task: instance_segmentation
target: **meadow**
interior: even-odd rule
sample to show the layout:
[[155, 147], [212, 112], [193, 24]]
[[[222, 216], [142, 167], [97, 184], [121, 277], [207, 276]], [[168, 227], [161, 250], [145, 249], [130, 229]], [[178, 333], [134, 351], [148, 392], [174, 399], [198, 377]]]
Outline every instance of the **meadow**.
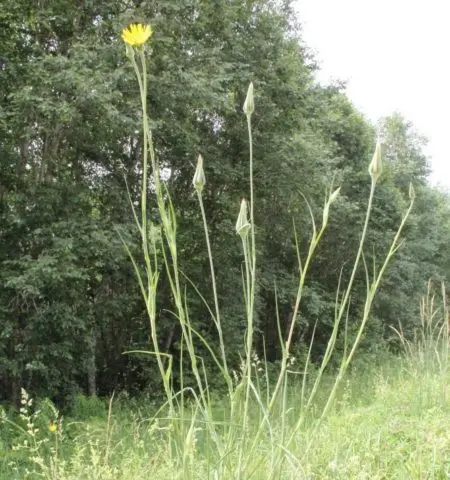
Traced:
[[[133, 24], [122, 31], [126, 54], [137, 77], [142, 107], [142, 152], [140, 198], [136, 204], [129, 191], [130, 209], [140, 241], [140, 252], [133, 250], [122, 231], [118, 231], [133, 268], [148, 319], [150, 348], [135, 353], [151, 356], [160, 379], [159, 398], [116, 392], [107, 399], [77, 394], [62, 414], [50, 399], [34, 399], [22, 388], [20, 411], [2, 407], [0, 479], [243, 479], [450, 479], [450, 384], [448, 310], [445, 285], [430, 284], [422, 299], [409, 299], [421, 303], [420, 319], [410, 319], [418, 325], [414, 336], [404, 334], [401, 324], [393, 332], [397, 339], [397, 354], [385, 348], [361, 349], [372, 317], [372, 307], [387, 269], [403, 243], [403, 232], [417, 197], [413, 185], [409, 184], [406, 201], [388, 249], [370, 263], [366, 241], [378, 184], [383, 172], [382, 147], [379, 138], [367, 171], [368, 196], [357, 250], [335, 288], [335, 308], [321, 356], [314, 355], [316, 326], [301, 351], [295, 343], [310, 271], [342, 188], [328, 185], [320, 214], [304, 199], [310, 214], [308, 248], [300, 247], [297, 228], [293, 226], [298, 265], [298, 281], [290, 323], [282, 329], [278, 309], [274, 312], [279, 335], [279, 359], [269, 363], [264, 348], [257, 349], [256, 294], [258, 287], [258, 237], [255, 223], [254, 168], [252, 116], [256, 108], [253, 83], [250, 83], [242, 109], [246, 120], [249, 155], [247, 198], [242, 199], [235, 229], [242, 245], [242, 293], [245, 313], [240, 362], [230, 362], [216, 282], [215, 261], [203, 196], [207, 183], [201, 154], [191, 183], [204, 229], [205, 255], [208, 259], [212, 302], [208, 302], [193, 282], [184, 277], [179, 258], [178, 215], [159, 163], [147, 105], [148, 93], [145, 43], [153, 34], [149, 25]], [[178, 355], [164, 351], [159, 333], [157, 298], [162, 274], [170, 288], [171, 318], [179, 330]], [[214, 334], [205, 335], [191, 319], [185, 283], [191, 286], [209, 318]], [[364, 292], [357, 292], [362, 308], [349, 321], [356, 278], [363, 278]]]
[[[227, 444], [226, 432], [233, 430], [238, 438], [242, 425], [232, 425], [227, 401], [212, 397], [210, 405], [215, 431], [220, 438], [210, 438], [212, 428], [199, 419], [194, 402], [183, 406], [178, 416], [167, 417], [168, 412], [146, 399], [130, 399], [124, 394], [118, 394], [109, 401], [81, 396], [76, 398], [67, 417], [58, 417], [51, 403], [45, 400], [38, 403], [39, 414], [27, 415], [35, 406], [25, 404], [21, 418], [10, 416], [7, 422], [2, 422], [1, 434], [2, 450], [0, 468], [0, 479], [147, 479], [324, 479], [446, 479], [450, 477], [450, 373], [448, 345], [435, 339], [409, 344], [403, 355], [395, 356], [386, 353], [373, 356], [361, 356], [347, 376], [326, 419], [318, 422], [318, 415], [327, 399], [333, 380], [333, 375], [326, 376], [311, 412], [300, 429], [297, 424], [301, 413], [301, 385], [295, 372], [296, 364], [292, 365], [292, 380], [282, 406], [278, 406], [271, 418], [262, 419], [260, 409], [250, 407], [250, 420], [247, 425], [248, 434], [254, 441], [246, 445], [247, 451], [240, 452], [231, 443], [223, 456], [219, 456], [215, 447], [217, 443]], [[240, 457], [246, 473], [240, 476], [236, 470]], [[51, 420], [56, 418], [56, 427], [53, 431]], [[261, 434], [261, 421], [265, 425]]]

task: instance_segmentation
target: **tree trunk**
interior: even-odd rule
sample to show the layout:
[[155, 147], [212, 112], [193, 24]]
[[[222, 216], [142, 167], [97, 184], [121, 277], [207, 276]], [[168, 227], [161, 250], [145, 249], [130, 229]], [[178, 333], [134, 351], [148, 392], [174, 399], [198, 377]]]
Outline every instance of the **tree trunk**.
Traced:
[[94, 326], [91, 330], [89, 341], [89, 355], [87, 368], [87, 372], [88, 394], [89, 396], [93, 396], [97, 394], [96, 377], [96, 332]]

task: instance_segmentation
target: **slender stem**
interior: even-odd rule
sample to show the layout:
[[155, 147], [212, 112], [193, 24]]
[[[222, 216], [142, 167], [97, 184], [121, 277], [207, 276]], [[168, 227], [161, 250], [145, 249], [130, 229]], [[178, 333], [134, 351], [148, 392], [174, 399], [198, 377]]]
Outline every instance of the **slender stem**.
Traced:
[[[339, 326], [346, 309], [349, 300], [352, 287], [356, 274], [362, 254], [369, 223], [376, 183], [372, 178], [370, 193], [366, 212], [364, 225], [359, 244], [350, 279], [333, 325], [333, 330], [327, 345], [323, 360], [320, 367], [306, 406], [306, 410], [310, 407], [314, 399], [322, 377], [322, 375], [333, 353]], [[331, 406], [331, 397], [333, 397], [337, 386], [330, 394], [325, 408], [327, 412], [330, 404]], [[341, 368], [338, 373], [336, 380], [339, 384], [341, 380], [343, 373]]]
[[280, 390], [283, 384], [287, 369], [287, 362], [289, 357], [291, 344], [292, 342], [295, 325], [295, 321], [297, 317], [302, 297], [303, 290], [310, 264], [316, 249], [326, 228], [327, 224], [324, 224], [317, 235], [315, 230], [311, 242], [308, 254], [303, 267], [301, 270], [298, 289], [295, 303], [292, 315], [292, 319], [286, 342], [282, 346], [282, 356], [280, 370], [276, 384], [272, 394], [268, 409], [271, 411], [274, 406]]
[[247, 114], [247, 125], [249, 144], [249, 171], [250, 193], [250, 226], [251, 236], [250, 245], [247, 237], [242, 237], [245, 260], [247, 288], [246, 296], [247, 304], [247, 320], [246, 343], [246, 364], [245, 373], [246, 391], [244, 406], [243, 431], [238, 470], [240, 473], [242, 462], [242, 457], [246, 435], [250, 393], [251, 377], [251, 356], [253, 344], [254, 312], [254, 306], [256, 279], [256, 255], [255, 234], [254, 211], [253, 163], [253, 146], [251, 120], [251, 114]]
[[215, 307], [215, 322], [219, 337], [219, 340], [224, 372], [229, 392], [231, 394], [233, 389], [232, 380], [229, 374], [227, 363], [222, 329], [221, 324], [220, 313], [216, 283], [216, 279], [213, 258], [210, 242], [208, 226], [201, 192], [197, 191], [198, 199], [202, 216], [209, 259], [212, 283], [213, 294]]
[[393, 240], [391, 246], [383, 264], [376, 278], [367, 293], [363, 317], [355, 339], [353, 342], [352, 347], [347, 357], [343, 361], [322, 413], [320, 418], [322, 419], [326, 416], [331, 406], [339, 386], [348, 368], [361, 341], [362, 335], [368, 320], [374, 298], [389, 261], [392, 257], [398, 248], [400, 235], [413, 206], [413, 200], [411, 200], [410, 204], [404, 216]]
[[[148, 194], [148, 156], [149, 150], [152, 156], [151, 138], [149, 138], [149, 129], [147, 107], [147, 77], [144, 51], [140, 48], [141, 71], [132, 55], [131, 59], [138, 81], [140, 92], [143, 120], [143, 149], [141, 201], [141, 225], [139, 226], [142, 239], [142, 248], [144, 256], [147, 278], [147, 289], [145, 297], [146, 308], [150, 322], [150, 334], [158, 365], [163, 382], [164, 389], [172, 412], [173, 407], [172, 398], [169, 376], [166, 373], [159, 347], [158, 338], [156, 328], [156, 291], [157, 273], [153, 271], [153, 267], [150, 257], [148, 230], [147, 200]], [[156, 269], [156, 257], [154, 268]]]
[[[147, 154], [150, 153], [150, 160], [152, 165], [153, 177], [158, 208], [162, 223], [165, 237], [170, 253], [172, 263], [171, 267], [172, 273], [170, 272], [169, 265], [166, 257], [166, 270], [169, 276], [169, 282], [171, 286], [177, 310], [179, 321], [191, 361], [192, 370], [196, 379], [205, 408], [207, 403], [204, 394], [203, 383], [200, 376], [197, 364], [197, 360], [193, 344], [191, 331], [187, 322], [182, 299], [183, 296], [179, 279], [177, 249], [176, 244], [176, 224], [170, 204], [168, 211], [165, 204], [160, 178], [159, 166], [156, 157], [153, 143], [152, 132], [149, 125], [147, 111], [147, 87], [146, 64], [144, 51], [140, 48], [139, 53], [143, 72], [142, 79], [139, 83], [141, 90], [141, 96], [143, 108], [144, 146], [144, 160], [143, 177], [145, 181], [146, 189], [143, 193], [143, 209], [146, 208], [146, 202], [148, 175], [148, 158]], [[143, 219], [143, 229], [145, 233], [145, 240], [147, 237], [146, 218], [144, 223]], [[166, 375], [162, 375], [167, 386], [169, 381]], [[155, 351], [159, 353], [159, 348], [155, 344]]]
[[[254, 304], [256, 283], [256, 249], [255, 232], [254, 209], [254, 191], [253, 168], [253, 143], [252, 136], [251, 115], [247, 115], [248, 138], [249, 142], [249, 158], [250, 162], [249, 169], [250, 195], [250, 213], [251, 235], [251, 247], [250, 251], [251, 255], [251, 288], [249, 300], [250, 312], [249, 320], [253, 323]], [[252, 343], [246, 345], [251, 349]], [[252, 336], [249, 340], [253, 341]]]
[[143, 63], [142, 76], [134, 57], [131, 58], [138, 82], [140, 91], [143, 121], [143, 153], [142, 168], [141, 205], [141, 223], [140, 227], [142, 240], [142, 247], [146, 266], [147, 278], [147, 285], [151, 286], [152, 266], [150, 259], [148, 245], [148, 223], [147, 219], [148, 175], [148, 125], [147, 108], [146, 93], [147, 89], [146, 72]]
[[[248, 292], [247, 335], [247, 373], [250, 378], [251, 366], [251, 352], [253, 344], [253, 334], [254, 308], [256, 281], [256, 250], [255, 233], [254, 210], [254, 192], [253, 169], [253, 146], [251, 120], [251, 115], [247, 115], [247, 125], [249, 145], [249, 171], [250, 193], [250, 220], [251, 230], [250, 265], [250, 289]], [[248, 394], [249, 392], [249, 384], [248, 386]]]
[[338, 318], [341, 319], [346, 309], [347, 303], [349, 299], [351, 291], [351, 288], [353, 284], [362, 254], [369, 223], [372, 207], [376, 184], [376, 181], [372, 180], [368, 203], [366, 213], [365, 221], [363, 229], [356, 258], [353, 267], [349, 283], [339, 310]]
[[256, 256], [255, 233], [254, 210], [254, 192], [253, 169], [253, 146], [251, 120], [251, 115], [247, 115], [247, 125], [249, 145], [249, 171], [250, 193], [250, 214], [251, 236], [251, 242], [250, 253], [251, 257], [250, 276], [250, 290], [248, 293], [248, 300], [249, 304], [248, 315], [247, 344], [247, 373], [250, 378], [251, 360], [251, 353], [253, 342], [254, 303], [255, 297], [256, 275]]

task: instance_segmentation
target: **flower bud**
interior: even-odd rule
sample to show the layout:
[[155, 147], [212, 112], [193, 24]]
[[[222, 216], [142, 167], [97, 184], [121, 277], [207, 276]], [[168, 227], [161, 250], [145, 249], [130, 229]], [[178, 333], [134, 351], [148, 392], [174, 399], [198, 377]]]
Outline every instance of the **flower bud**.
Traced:
[[326, 202], [324, 206], [323, 213], [323, 225], [326, 225], [328, 221], [329, 209], [330, 205], [336, 200], [340, 192], [341, 187], [339, 187], [332, 193], [331, 194], [329, 198]]
[[373, 182], [376, 182], [381, 174], [382, 170], [381, 148], [381, 144], [379, 140], [378, 139], [376, 146], [374, 154], [371, 162], [368, 169], [369, 173], [371, 176]]
[[255, 107], [254, 102], [253, 88], [253, 84], [252, 81], [249, 85], [245, 102], [244, 101], [243, 109], [244, 113], [248, 116], [251, 116], [254, 111]]
[[243, 238], [247, 235], [251, 227], [251, 226], [248, 220], [247, 209], [247, 201], [244, 199], [242, 199], [239, 213], [236, 225], [236, 232]]
[[203, 158], [201, 154], [199, 154], [197, 164], [196, 170], [192, 182], [196, 191], [199, 193], [201, 193], [206, 182], [205, 176], [203, 168]]
[[337, 198], [340, 192], [341, 187], [339, 187], [331, 194], [328, 201], [329, 205], [331, 205]]

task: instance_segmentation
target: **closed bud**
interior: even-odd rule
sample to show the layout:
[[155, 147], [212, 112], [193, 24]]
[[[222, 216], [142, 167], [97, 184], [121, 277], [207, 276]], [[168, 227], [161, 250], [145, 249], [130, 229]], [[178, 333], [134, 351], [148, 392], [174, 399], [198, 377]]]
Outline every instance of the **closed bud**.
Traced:
[[323, 211], [323, 225], [326, 225], [328, 221], [329, 209], [330, 205], [336, 200], [340, 192], [341, 187], [339, 187], [331, 194], [328, 200], [325, 204]]
[[255, 107], [254, 102], [253, 85], [252, 81], [248, 88], [246, 99], [244, 103], [243, 108], [244, 113], [248, 116], [251, 116], [254, 111]]
[[341, 187], [339, 187], [330, 195], [328, 203], [331, 205], [337, 198], [340, 192]]
[[206, 180], [203, 168], [203, 158], [201, 154], [199, 154], [197, 164], [196, 170], [192, 182], [196, 191], [199, 193], [201, 193], [206, 182]]
[[381, 148], [381, 144], [379, 140], [378, 139], [376, 146], [374, 154], [368, 170], [373, 182], [376, 182], [381, 174], [382, 170]]
[[248, 220], [247, 209], [247, 201], [244, 199], [242, 199], [239, 213], [236, 225], [236, 232], [243, 238], [247, 235], [251, 227], [251, 226]]

